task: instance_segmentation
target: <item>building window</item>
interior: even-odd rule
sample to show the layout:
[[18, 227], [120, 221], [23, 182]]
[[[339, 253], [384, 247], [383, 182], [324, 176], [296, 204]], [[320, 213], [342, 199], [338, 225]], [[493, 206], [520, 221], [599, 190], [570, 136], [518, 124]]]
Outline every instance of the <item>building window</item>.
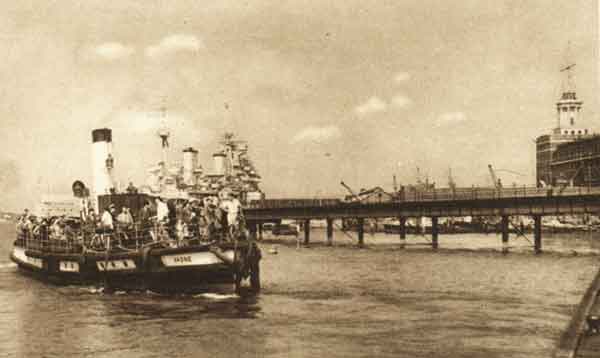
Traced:
[[571, 131], [571, 135], [574, 135], [575, 133], [575, 131]]
[[574, 119], [572, 116], [570, 119], [570, 124], [573, 125], [574, 125]]

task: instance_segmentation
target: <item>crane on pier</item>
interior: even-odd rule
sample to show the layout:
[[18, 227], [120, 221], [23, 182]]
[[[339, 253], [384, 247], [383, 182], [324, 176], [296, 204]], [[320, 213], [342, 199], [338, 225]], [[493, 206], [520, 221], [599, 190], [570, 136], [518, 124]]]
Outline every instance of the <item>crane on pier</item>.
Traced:
[[488, 164], [488, 167], [492, 181], [493, 185], [496, 189], [501, 189], [502, 187], [502, 183], [500, 179], [498, 178], [497, 177], [495, 172], [491, 164]]
[[340, 183], [350, 194], [355, 201], [360, 201], [360, 199], [358, 195], [346, 184], [342, 181]]

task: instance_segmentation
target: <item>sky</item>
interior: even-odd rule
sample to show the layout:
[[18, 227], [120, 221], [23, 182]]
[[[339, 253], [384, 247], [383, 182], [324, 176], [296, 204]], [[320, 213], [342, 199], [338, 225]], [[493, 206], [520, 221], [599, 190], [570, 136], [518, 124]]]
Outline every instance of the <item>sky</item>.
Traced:
[[430, 1], [426, 0], [364, 1], [154, 1], [60, 1], [2, 1], [0, 5], [0, 152], [0, 209], [17, 210], [34, 206], [41, 195], [69, 193], [73, 180], [91, 181], [91, 129], [112, 127], [117, 180], [142, 185], [150, 167], [160, 159], [160, 141], [156, 134], [161, 121], [156, 111], [165, 104], [171, 135], [170, 160], [180, 160], [182, 148], [192, 146], [199, 150], [202, 164], [207, 168], [220, 136], [227, 130], [247, 141], [267, 197], [344, 196], [341, 180], [356, 189], [380, 186], [391, 191], [394, 174], [401, 185], [416, 182], [416, 167], [440, 188], [447, 185], [449, 167], [458, 186], [491, 185], [487, 165], [492, 163], [505, 183], [535, 185], [535, 138], [555, 127], [555, 106], [565, 79], [560, 67], [576, 62], [574, 74], [578, 97], [584, 101], [584, 126], [600, 132], [597, 1], [501, 0]]

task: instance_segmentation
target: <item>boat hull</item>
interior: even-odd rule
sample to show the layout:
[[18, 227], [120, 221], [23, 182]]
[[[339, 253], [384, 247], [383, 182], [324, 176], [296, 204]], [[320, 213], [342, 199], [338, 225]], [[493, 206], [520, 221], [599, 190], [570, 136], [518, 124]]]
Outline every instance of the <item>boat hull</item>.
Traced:
[[[202, 246], [175, 248], [148, 248], [117, 253], [90, 252], [79, 254], [65, 254], [44, 252], [15, 246], [9, 256], [20, 268], [38, 278], [60, 284], [101, 285], [115, 289], [136, 290], [149, 290], [161, 292], [180, 292], [229, 291], [233, 290], [237, 271], [234, 264], [235, 248], [223, 248], [217, 255], [207, 246]], [[241, 251], [237, 247], [239, 256]]]

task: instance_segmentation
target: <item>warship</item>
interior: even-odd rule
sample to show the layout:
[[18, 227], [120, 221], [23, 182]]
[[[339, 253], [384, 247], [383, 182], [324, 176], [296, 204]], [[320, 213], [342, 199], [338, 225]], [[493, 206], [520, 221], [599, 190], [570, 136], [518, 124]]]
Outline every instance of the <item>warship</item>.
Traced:
[[183, 149], [183, 164], [168, 166], [167, 157], [169, 133], [164, 128], [157, 132], [162, 142], [163, 158], [155, 167], [150, 168], [147, 182], [138, 188], [131, 183], [122, 192], [113, 177], [115, 161], [112, 151], [112, 131], [109, 127], [92, 130], [92, 185], [89, 189], [82, 181], [76, 180], [72, 185], [73, 196], [43, 199], [35, 215], [25, 212], [17, 222], [17, 235], [10, 257], [22, 271], [52, 282], [72, 284], [98, 285], [108, 289], [145, 290], [164, 292], [191, 292], [213, 291], [258, 292], [260, 288], [260, 267], [261, 251], [255, 241], [256, 233], [248, 229], [256, 226], [246, 224], [242, 208], [248, 201], [261, 199], [264, 195], [259, 188], [260, 178], [248, 156], [246, 142], [234, 140], [234, 135], [228, 132], [220, 143], [222, 148], [213, 154], [214, 170], [206, 173], [198, 163], [198, 151], [191, 147]]

